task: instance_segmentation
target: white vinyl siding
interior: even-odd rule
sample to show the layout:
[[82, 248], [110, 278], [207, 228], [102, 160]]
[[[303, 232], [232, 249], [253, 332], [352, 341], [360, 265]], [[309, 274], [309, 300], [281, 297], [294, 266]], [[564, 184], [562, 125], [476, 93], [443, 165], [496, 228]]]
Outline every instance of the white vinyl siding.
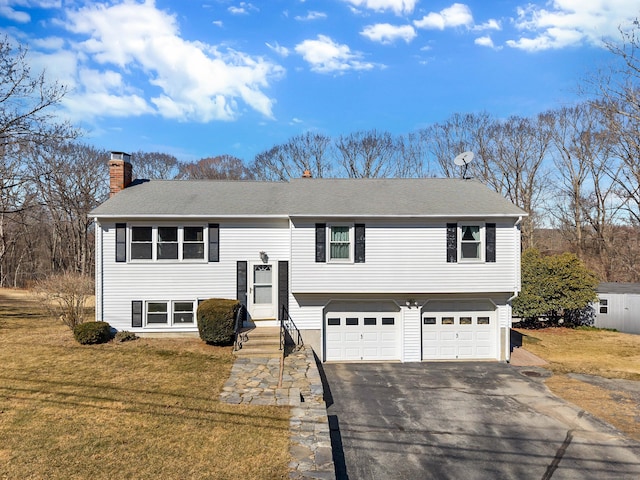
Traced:
[[293, 293], [390, 293], [413, 292], [448, 293], [493, 292], [512, 292], [519, 287], [519, 274], [514, 265], [519, 259], [519, 251], [513, 247], [519, 244], [519, 232], [514, 223], [496, 222], [496, 262], [476, 262], [446, 263], [446, 222], [429, 222], [422, 220], [393, 221], [389, 220], [362, 220], [366, 225], [366, 263], [315, 263], [315, 233], [314, 222], [294, 219], [292, 223], [291, 288]]
[[[136, 329], [131, 328], [131, 301], [195, 302], [199, 299], [218, 297], [236, 299], [236, 275], [237, 261], [260, 261], [260, 252], [265, 251], [273, 262], [289, 259], [289, 221], [284, 219], [257, 221], [221, 221], [211, 219], [220, 225], [220, 261], [211, 263], [201, 262], [141, 262], [115, 263], [115, 223], [102, 223], [98, 237], [102, 238], [101, 254], [96, 257], [102, 264], [95, 269], [101, 273], [101, 282], [97, 283], [97, 288], [101, 288], [102, 319], [118, 330], [152, 331], [167, 331], [166, 325]], [[182, 325], [173, 325], [171, 331], [198, 331], [195, 323]], [[167, 221], [165, 226], [174, 226], [179, 223]], [[164, 225], [158, 221], [154, 225]]]

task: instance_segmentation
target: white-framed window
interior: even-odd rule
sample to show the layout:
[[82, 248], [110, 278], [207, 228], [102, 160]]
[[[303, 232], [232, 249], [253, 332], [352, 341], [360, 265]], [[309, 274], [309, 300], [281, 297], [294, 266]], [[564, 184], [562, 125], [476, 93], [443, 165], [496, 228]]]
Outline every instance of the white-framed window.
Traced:
[[167, 325], [169, 320], [168, 315], [168, 302], [151, 302], [147, 302], [146, 309], [146, 325]]
[[195, 316], [196, 302], [192, 301], [147, 301], [145, 310], [146, 326], [189, 326], [195, 324]]
[[206, 261], [206, 245], [208, 229], [201, 225], [178, 226], [174, 225], [132, 225], [130, 229], [130, 261], [137, 261]]
[[131, 228], [131, 260], [151, 260], [153, 253], [153, 228], [149, 226], [135, 226]]
[[194, 324], [195, 315], [194, 312], [194, 302], [190, 301], [177, 301], [173, 303], [173, 325], [183, 325]]
[[159, 260], [178, 260], [178, 227], [168, 226], [161, 226], [157, 228], [156, 257]]
[[353, 228], [349, 225], [330, 225], [328, 229], [328, 260], [331, 262], [348, 262], [352, 261], [353, 255]]
[[205, 258], [204, 227], [202, 226], [183, 226], [182, 258], [187, 259], [200, 260]]
[[470, 261], [484, 261], [484, 253], [485, 235], [484, 224], [478, 223], [460, 223], [458, 226], [459, 230], [458, 235], [458, 244], [459, 258], [461, 262]]

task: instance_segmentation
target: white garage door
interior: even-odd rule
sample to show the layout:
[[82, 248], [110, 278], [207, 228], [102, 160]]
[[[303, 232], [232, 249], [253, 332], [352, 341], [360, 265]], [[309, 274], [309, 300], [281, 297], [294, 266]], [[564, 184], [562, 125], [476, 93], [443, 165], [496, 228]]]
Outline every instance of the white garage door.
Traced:
[[373, 360], [399, 360], [400, 325], [398, 312], [380, 311], [347, 311], [331, 310], [325, 313], [325, 335], [326, 361]]
[[422, 314], [422, 358], [426, 360], [431, 359], [496, 359], [497, 331], [495, 308], [491, 302], [474, 301], [476, 302], [442, 302], [427, 304]]

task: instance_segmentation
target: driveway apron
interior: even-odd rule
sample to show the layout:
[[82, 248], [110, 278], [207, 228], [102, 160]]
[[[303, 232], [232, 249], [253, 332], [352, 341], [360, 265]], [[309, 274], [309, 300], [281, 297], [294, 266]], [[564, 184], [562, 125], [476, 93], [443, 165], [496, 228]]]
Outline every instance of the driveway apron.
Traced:
[[483, 362], [441, 363], [436, 362], [413, 364], [323, 364], [326, 380], [325, 391], [338, 479], [360, 480], [427, 479], [580, 479], [640, 479], [640, 444], [629, 440], [612, 427], [552, 395], [541, 381], [526, 376], [519, 370], [507, 364]]

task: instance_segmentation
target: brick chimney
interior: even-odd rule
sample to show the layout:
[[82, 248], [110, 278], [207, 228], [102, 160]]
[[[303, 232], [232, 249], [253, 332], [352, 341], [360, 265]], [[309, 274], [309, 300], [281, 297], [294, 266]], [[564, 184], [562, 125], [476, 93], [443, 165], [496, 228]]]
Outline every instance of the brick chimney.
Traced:
[[130, 162], [130, 155], [123, 152], [111, 152], [111, 158], [109, 162], [110, 186], [110, 198], [131, 184], [132, 180], [132, 166]]

